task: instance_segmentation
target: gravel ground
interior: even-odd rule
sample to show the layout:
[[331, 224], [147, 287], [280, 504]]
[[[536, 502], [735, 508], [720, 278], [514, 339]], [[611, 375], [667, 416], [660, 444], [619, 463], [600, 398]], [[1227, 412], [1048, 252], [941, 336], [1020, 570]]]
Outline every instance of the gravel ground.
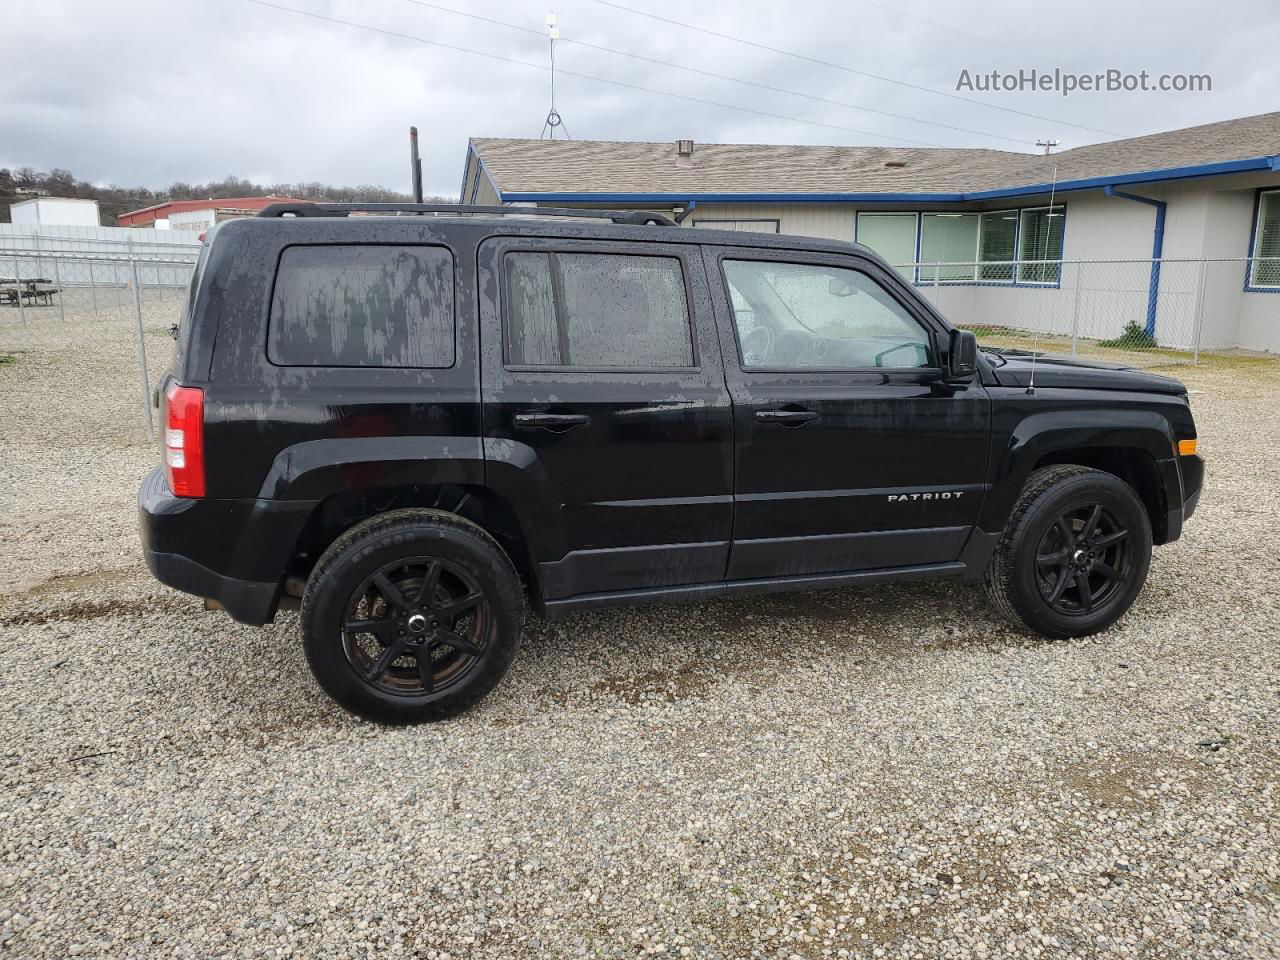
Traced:
[[[1208, 488], [1182, 542], [1157, 550], [1147, 591], [1119, 627], [1085, 642], [1043, 642], [1001, 626], [973, 588], [947, 582], [585, 614], [552, 625], [533, 619], [509, 679], [471, 714], [445, 724], [388, 730], [350, 718], [323, 697], [306, 671], [292, 613], [262, 631], [241, 626], [153, 583], [141, 565], [134, 526], [133, 492], [157, 453], [140, 439], [131, 327], [82, 324], [20, 332], [0, 310], [0, 391], [0, 927], [0, 953], [20, 957], [539, 957], [543, 956], [870, 957], [1280, 957], [1280, 829], [1277, 825], [1280, 557], [1273, 538], [1280, 522], [1280, 421], [1269, 413], [1280, 401], [1280, 364], [1245, 362], [1185, 370], [1210, 464]], [[168, 302], [155, 305], [149, 337], [161, 365]]]

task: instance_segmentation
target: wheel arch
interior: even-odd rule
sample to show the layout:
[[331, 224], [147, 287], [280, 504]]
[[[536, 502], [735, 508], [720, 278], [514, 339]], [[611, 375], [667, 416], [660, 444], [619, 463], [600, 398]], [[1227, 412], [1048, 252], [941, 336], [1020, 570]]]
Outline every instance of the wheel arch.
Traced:
[[1174, 456], [1174, 433], [1167, 419], [1152, 410], [1105, 409], [1053, 411], [1026, 417], [1009, 434], [1007, 451], [998, 469], [979, 526], [988, 531], [1002, 530], [1023, 486], [1034, 471], [1048, 465], [1073, 464], [1101, 470], [1120, 478], [1134, 490], [1150, 517], [1154, 544], [1160, 544], [1172, 539], [1169, 518], [1170, 507], [1181, 502], [1180, 480]]
[[498, 493], [483, 485], [443, 483], [432, 484], [412, 483], [338, 491], [320, 500], [311, 511], [300, 532], [289, 576], [294, 592], [306, 578], [323, 552], [337, 539], [356, 525], [388, 511], [415, 507], [443, 511], [470, 521], [490, 535], [508, 557], [533, 597], [538, 596], [537, 566], [530, 551], [529, 538], [512, 504]]
[[1148, 450], [1131, 446], [1095, 446], [1057, 449], [1043, 455], [1035, 464], [1034, 469], [1055, 465], [1071, 464], [1092, 468], [1116, 476], [1132, 488], [1145, 508], [1151, 524], [1153, 543], [1160, 544], [1166, 542], [1168, 533], [1168, 507], [1160, 470], [1156, 460]]

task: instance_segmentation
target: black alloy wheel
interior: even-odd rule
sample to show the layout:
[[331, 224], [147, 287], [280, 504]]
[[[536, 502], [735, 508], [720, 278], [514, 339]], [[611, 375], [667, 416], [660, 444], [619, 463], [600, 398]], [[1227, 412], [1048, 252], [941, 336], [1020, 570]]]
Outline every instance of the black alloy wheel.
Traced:
[[1037, 554], [1038, 586], [1046, 602], [1056, 611], [1067, 616], [1087, 615], [1103, 608], [1121, 594], [1129, 572], [1128, 530], [1098, 502], [1070, 509], [1057, 518], [1041, 538]]
[[348, 711], [379, 722], [406, 723], [445, 719], [471, 707], [493, 690], [510, 666], [518, 648], [524, 604], [520, 580], [511, 560], [490, 534], [469, 519], [431, 508], [405, 508], [374, 516], [340, 535], [315, 564], [302, 598], [301, 625], [307, 661], [321, 687]]
[[1009, 621], [1050, 638], [1081, 637], [1107, 629], [1128, 611], [1144, 586], [1151, 559], [1152, 531], [1149, 510], [1129, 483], [1117, 475], [1081, 465], [1063, 464], [1038, 468], [1027, 480], [1009, 516], [985, 573], [987, 593], [997, 611]]
[[462, 680], [477, 663], [483, 652], [488, 602], [468, 572], [439, 558], [417, 557], [384, 565], [352, 592], [343, 619], [343, 646], [349, 663], [366, 682], [390, 694], [417, 695], [441, 691]]

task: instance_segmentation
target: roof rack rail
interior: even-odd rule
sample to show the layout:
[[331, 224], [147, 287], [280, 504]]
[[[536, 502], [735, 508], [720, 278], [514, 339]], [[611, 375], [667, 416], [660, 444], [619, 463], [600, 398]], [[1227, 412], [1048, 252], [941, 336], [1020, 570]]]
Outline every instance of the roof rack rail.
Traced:
[[276, 203], [265, 207], [257, 213], [257, 217], [345, 217], [352, 213], [399, 213], [444, 215], [475, 214], [502, 216], [538, 216], [572, 218], [606, 219], [618, 224], [641, 225], [677, 226], [674, 220], [662, 214], [647, 211], [605, 210], [544, 207], [522, 207], [455, 204], [386, 203], [334, 203], [303, 202], [299, 203]]

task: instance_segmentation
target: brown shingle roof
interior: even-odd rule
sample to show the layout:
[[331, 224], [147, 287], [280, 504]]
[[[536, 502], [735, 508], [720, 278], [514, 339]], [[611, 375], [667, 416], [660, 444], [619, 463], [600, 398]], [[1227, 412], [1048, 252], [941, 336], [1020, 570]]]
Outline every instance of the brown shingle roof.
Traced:
[[[1279, 112], [1069, 149], [1051, 157], [987, 149], [697, 144], [692, 168], [675, 165], [675, 144], [614, 141], [579, 141], [476, 138], [470, 143], [502, 193], [752, 194], [765, 193], [969, 193], [1048, 183], [1056, 162], [1058, 182], [1154, 171], [1280, 155], [1280, 116]], [[885, 161], [905, 161], [905, 166], [885, 167]]]

